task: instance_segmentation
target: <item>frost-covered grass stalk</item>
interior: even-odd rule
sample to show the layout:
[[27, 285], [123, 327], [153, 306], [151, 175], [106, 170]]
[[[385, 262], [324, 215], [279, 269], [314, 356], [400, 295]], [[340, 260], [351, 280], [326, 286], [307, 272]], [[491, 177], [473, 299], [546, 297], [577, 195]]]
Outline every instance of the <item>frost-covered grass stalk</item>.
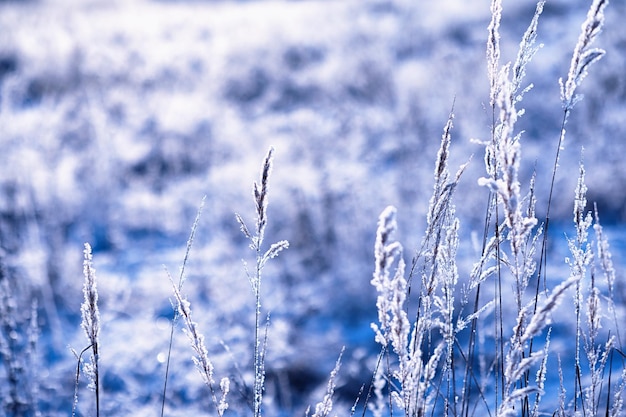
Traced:
[[566, 133], [565, 127], [575, 104], [582, 100], [583, 96], [575, 93], [577, 89], [588, 74], [589, 67], [604, 56], [605, 50], [591, 47], [601, 32], [604, 24], [604, 9], [609, 4], [609, 0], [594, 0], [589, 8], [586, 19], [581, 26], [581, 32], [574, 50], [566, 80], [559, 79], [561, 100], [563, 108], [563, 117], [552, 172], [545, 222], [545, 231], [542, 249], [542, 257], [541, 261], [543, 265], [545, 254], [545, 248], [547, 244], [548, 230], [550, 218], [550, 211], [561, 150], [563, 149]]
[[[536, 236], [541, 233], [541, 228], [537, 231], [534, 239], [530, 238], [537, 221], [535, 214], [532, 183], [526, 209], [522, 208], [524, 201], [518, 176], [521, 159], [521, 134], [515, 131], [517, 119], [524, 114], [524, 110], [516, 107], [522, 100], [524, 95], [532, 89], [532, 84], [522, 88], [527, 66], [541, 46], [536, 45], [536, 41], [539, 18], [543, 11], [544, 1], [538, 2], [531, 22], [521, 40], [515, 62], [500, 66], [499, 35], [498, 31], [502, 9], [501, 0], [493, 0], [492, 5], [492, 20], [488, 30], [487, 55], [488, 68], [491, 90], [490, 95], [493, 114], [493, 124], [491, 134], [491, 141], [485, 142], [485, 163], [488, 177], [479, 179], [479, 184], [489, 187], [490, 191], [495, 197], [496, 203], [493, 207], [495, 238], [495, 267], [497, 278], [495, 282], [497, 318], [495, 324], [496, 344], [499, 348], [500, 359], [496, 361], [499, 375], [495, 380], [502, 399], [501, 410], [509, 401], [508, 395], [512, 392], [512, 385], [510, 367], [514, 364], [506, 363], [517, 358], [521, 347], [513, 344], [516, 339], [511, 341], [510, 352], [504, 355], [504, 325], [502, 299], [502, 266], [507, 266], [515, 280], [515, 298], [518, 314], [516, 333], [520, 336], [524, 329], [526, 316], [525, 295], [530, 279], [535, 271], [535, 262], [533, 258], [535, 250]], [[506, 233], [506, 238], [509, 242], [509, 252], [500, 246], [502, 232]], [[504, 217], [504, 223], [500, 223], [500, 204]], [[528, 376], [519, 382], [526, 386]]]
[[[326, 389], [326, 392], [323, 399], [316, 405], [314, 414], [310, 417], [327, 417], [331, 412], [333, 408], [333, 397], [336, 387], [336, 380], [341, 366], [341, 362], [342, 358], [345, 348], [343, 348], [337, 360], [333, 369], [330, 374]], [[309, 409], [307, 409], [304, 416], [309, 417]]]
[[[511, 249], [509, 267], [512, 271], [516, 281], [516, 301], [518, 313], [522, 310], [523, 296], [534, 267], [532, 262], [528, 263], [528, 257], [524, 246], [530, 233], [537, 222], [533, 215], [534, 209], [527, 210], [528, 216], [523, 216], [521, 191], [518, 174], [521, 155], [520, 134], [515, 132], [515, 125], [519, 116], [523, 115], [523, 110], [517, 110], [516, 105], [523, 100], [523, 95], [532, 88], [532, 83], [521, 89], [526, 72], [526, 68], [539, 48], [536, 44], [538, 22], [544, 6], [543, 0], [538, 2], [534, 16], [521, 41], [515, 63], [501, 65], [500, 36], [499, 29], [502, 16], [502, 0], [492, 0], [491, 5], [492, 18], [488, 28], [487, 55], [487, 71], [490, 82], [490, 101], [492, 112], [491, 141], [484, 142], [485, 148], [485, 164], [488, 177], [479, 179], [479, 184], [489, 187], [490, 193], [485, 232], [487, 234], [490, 219], [494, 216], [495, 246], [495, 271], [498, 278], [494, 282], [497, 318], [495, 322], [496, 345], [503, 347], [502, 288], [501, 259], [506, 256], [500, 245], [501, 238], [500, 203], [504, 212], [506, 230]], [[503, 366], [501, 360], [497, 360], [500, 378], [496, 378], [496, 385], [504, 395]], [[502, 348], [498, 354], [501, 359], [504, 355]], [[483, 252], [492, 246], [484, 246]]]
[[192, 318], [191, 306], [189, 301], [181, 295], [178, 285], [174, 282], [170, 276], [177, 307], [178, 314], [182, 319], [185, 326], [185, 332], [189, 338], [192, 347], [196, 354], [192, 359], [205, 384], [209, 387], [212, 402], [216, 409], [219, 416], [223, 416], [228, 407], [227, 397], [230, 387], [230, 380], [224, 377], [220, 382], [220, 386], [222, 393], [220, 400], [218, 401], [215, 388], [215, 381], [213, 377], [214, 371], [214, 366], [209, 357], [202, 333], [197, 329], [198, 325]]
[[[185, 254], [180, 270], [179, 281], [175, 286], [180, 296], [185, 277], [185, 270], [198, 225], [199, 220], [205, 203], [205, 199], [204, 197], [198, 210], [187, 242]], [[163, 390], [161, 405], [161, 417], [164, 417], [168, 382], [170, 369], [171, 356], [174, 338], [174, 329], [179, 316], [179, 308], [175, 308], [175, 315], [170, 324], [170, 331], [167, 356]], [[213, 393], [212, 387], [210, 385], [209, 387]]]
[[604, 23], [604, 10], [610, 1], [606, 0], [593, 0], [587, 15], [586, 19], [582, 25], [581, 32], [573, 53], [568, 74], [566, 81], [559, 80], [561, 91], [561, 99], [566, 115], [573, 109], [574, 105], [582, 99], [581, 95], [576, 94], [577, 89], [583, 80], [588, 74], [589, 67], [595, 62], [602, 58], [605, 53], [603, 49], [591, 47], [602, 30]]
[[[589, 230], [593, 221], [593, 216], [586, 208], [587, 204], [584, 166], [581, 161], [574, 205], [574, 223], [576, 227], [576, 238], [568, 239], [568, 243], [572, 257], [568, 262], [570, 266], [571, 276], [577, 278], [574, 302], [576, 317], [576, 375], [574, 388], [577, 398], [581, 398], [583, 412], [588, 415], [597, 415], [599, 410], [599, 394], [601, 390], [606, 365], [615, 343], [615, 336], [610, 334], [604, 344], [598, 344], [597, 339], [600, 333], [602, 318], [600, 291], [596, 282], [596, 270], [594, 262], [596, 256], [592, 245], [588, 240]], [[581, 348], [585, 350], [590, 380], [586, 388], [583, 388], [582, 377], [582, 367], [580, 353]], [[583, 300], [583, 280], [590, 265], [591, 269], [587, 292], [586, 300]], [[606, 275], [611, 273], [611, 266], [606, 260], [602, 266]], [[583, 308], [586, 316], [586, 330], [582, 324]], [[601, 232], [601, 228], [597, 222], [594, 228], [597, 234]], [[599, 243], [603, 237], [597, 235]], [[578, 406], [578, 401], [575, 402], [575, 410]], [[604, 251], [601, 244], [600, 250]], [[596, 222], [598, 217], [596, 212]]]
[[100, 323], [100, 315], [98, 307], [98, 293], [96, 277], [96, 271], [93, 265], [92, 252], [91, 246], [87, 243], [84, 244], [84, 259], [83, 266], [84, 282], [83, 291], [84, 299], [81, 308], [82, 321], [81, 326], [90, 344], [86, 349], [91, 350], [90, 362], [85, 365], [84, 369], [90, 381], [89, 387], [95, 391], [95, 397], [96, 415], [100, 416], [100, 392], [99, 369], [99, 345]]
[[[573, 52], [567, 79], [559, 79], [561, 100], [563, 108], [563, 116], [553, 166], [544, 224], [544, 232], [539, 263], [539, 268], [537, 282], [537, 296], [538, 294], [539, 282], [545, 275], [545, 271], [548, 241], [548, 233], [550, 222], [550, 213], [554, 193], [554, 189], [561, 151], [564, 145], [566, 134], [565, 126], [576, 103], [582, 99], [582, 95], [576, 94], [576, 90], [587, 75], [591, 65], [601, 59], [606, 52], [599, 48], [591, 48], [600, 33], [604, 23], [604, 9], [609, 4], [608, 0], [593, 0], [586, 17], [581, 27], [581, 32]], [[580, 396], [580, 303], [580, 283], [576, 283], [577, 287], [575, 300], [576, 326], [575, 356], [576, 370], [575, 387], [576, 397]], [[570, 266], [573, 273], [581, 274], [585, 256], [582, 252], [582, 241], [577, 248], [572, 246], [571, 240], [569, 244], [574, 256], [574, 264]], [[575, 221], [577, 225], [577, 235], [582, 232], [580, 228], [589, 227], [591, 221], [583, 216], [580, 210], [579, 192], [577, 191], [575, 207]], [[581, 177], [584, 177], [584, 170], [581, 163]], [[580, 178], [578, 191], [583, 186]], [[575, 409], [579, 402], [575, 401]], [[609, 267], [609, 263], [603, 266]], [[605, 260], [607, 255], [603, 255]]]
[[[599, 261], [601, 267], [601, 271], [606, 281], [607, 295], [605, 299], [607, 303], [607, 308], [613, 321], [616, 333], [615, 335], [618, 348], [623, 352], [624, 350], [622, 342], [621, 333], [614, 299], [615, 289], [616, 272], [613, 263], [609, 242], [603, 232], [598, 211], [597, 206], [594, 206], [594, 213], [595, 217], [594, 228], [597, 244], [596, 253], [596, 257]], [[626, 358], [622, 358], [622, 363], [624, 363]]]
[[588, 230], [592, 222], [591, 214], [585, 211], [587, 203], [586, 196], [587, 188], [584, 181], [585, 171], [582, 162], [580, 168], [574, 203], [574, 223], [576, 227], [576, 238], [572, 239], [568, 239], [568, 245], [573, 258], [567, 261], [570, 267], [570, 276], [576, 279], [576, 290], [574, 298], [574, 304], [576, 320], [575, 360], [576, 372], [574, 391], [577, 396], [582, 396], [581, 387], [581, 381], [580, 346], [582, 334], [581, 321], [582, 297], [582, 286], [581, 281], [585, 275], [587, 267], [592, 259], [592, 255], [591, 248], [588, 244]]
[[253, 188], [253, 193], [256, 211], [256, 225], [255, 234], [251, 233], [241, 216], [237, 213], [236, 218], [244, 235], [250, 240], [250, 247], [255, 253], [256, 257], [254, 271], [250, 270], [244, 261], [245, 269], [254, 293], [255, 301], [255, 324], [254, 347], [254, 394], [253, 404], [255, 417], [261, 417], [261, 411], [265, 377], [265, 344], [266, 336], [261, 336], [261, 294], [262, 272], [267, 261], [277, 256], [280, 252], [288, 247], [289, 243], [285, 240], [273, 244], [263, 253], [263, 244], [267, 219], [267, 210], [269, 181], [272, 168], [274, 148], [270, 148], [263, 163], [259, 183], [255, 182]]
[[[453, 116], [451, 113], [445, 125], [434, 173], [435, 183], [427, 218], [427, 230], [421, 245], [412, 262], [409, 280], [417, 273], [421, 277], [418, 307], [414, 321], [409, 320], [407, 301], [410, 287], [405, 275], [405, 265], [402, 245], [391, 238], [397, 228], [395, 207], [389, 206], [380, 214], [375, 243], [375, 270], [371, 282], [378, 292], [377, 303], [379, 324], [372, 324], [376, 340], [389, 353], [389, 346], [397, 358], [397, 366], [387, 370], [388, 387], [391, 397], [388, 408], [389, 413], [393, 414], [393, 408], [398, 407], [407, 416], [423, 416], [431, 410], [433, 402], [438, 395], [435, 380], [439, 363], [443, 362], [444, 374], [448, 378], [443, 394], [446, 412], [456, 402], [452, 383], [454, 370], [452, 353], [457, 329], [454, 320], [454, 295], [458, 277], [456, 258], [458, 222], [451, 199], [465, 166], [461, 167], [454, 178], [450, 180], [448, 161]], [[383, 382], [379, 375], [376, 379], [376, 402], [370, 408], [379, 415], [383, 412], [383, 402], [379, 400]], [[439, 341], [434, 341], [433, 337], [441, 337]], [[387, 359], [388, 364], [393, 362]]]
[[[423, 341], [433, 326], [427, 317], [410, 324], [405, 307], [407, 294], [407, 282], [404, 276], [405, 266], [402, 256], [402, 247], [400, 243], [392, 240], [391, 236], [397, 228], [396, 219], [396, 208], [389, 206], [380, 215], [375, 246], [375, 271], [371, 282], [378, 292], [377, 305], [380, 325], [372, 324], [376, 339], [384, 348], [391, 346], [398, 360], [397, 368], [388, 370], [389, 379], [398, 382], [398, 390], [390, 390], [392, 401], [389, 412], [393, 414], [393, 407], [397, 406], [407, 416], [425, 415], [432, 400], [428, 388], [432, 385], [438, 361], [441, 357], [444, 346], [441, 342], [431, 354], [430, 359], [425, 361], [423, 357]], [[432, 298], [420, 298], [425, 309], [430, 312]]]
[[221, 396], [218, 401], [215, 387], [214, 372], [214, 366], [209, 357], [208, 350], [204, 342], [204, 336], [198, 329], [198, 325], [192, 318], [191, 304], [182, 294], [182, 289], [185, 279], [185, 271], [204, 204], [204, 197], [196, 215], [187, 243], [185, 254], [180, 270], [178, 282], [174, 281], [170, 274], [166, 271], [172, 285], [175, 301], [175, 314], [170, 331], [170, 336], [166, 366], [166, 371], [161, 410], [161, 415], [164, 415], [165, 398], [167, 389], [167, 384], [173, 339], [173, 329], [177, 320], [182, 318], [184, 325], [184, 331], [188, 337], [195, 354], [192, 359], [203, 381], [209, 389], [212, 403], [216, 410], [219, 416], [223, 416], [229, 406], [227, 400], [230, 389], [230, 380], [226, 377], [222, 378], [220, 382]]

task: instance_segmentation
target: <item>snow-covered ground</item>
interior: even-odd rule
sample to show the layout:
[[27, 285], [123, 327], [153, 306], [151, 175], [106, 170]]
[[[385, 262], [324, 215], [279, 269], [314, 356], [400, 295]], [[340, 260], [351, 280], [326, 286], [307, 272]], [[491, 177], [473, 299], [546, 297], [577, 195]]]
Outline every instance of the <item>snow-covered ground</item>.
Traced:
[[[102, 335], [103, 401], [108, 415], [154, 415], [159, 408], [169, 331], [171, 286], [163, 265], [176, 277], [182, 261], [189, 232], [202, 198], [206, 198], [188, 265], [185, 288], [220, 375], [230, 373], [236, 363], [250, 382], [254, 301], [241, 259], [254, 259], [233, 213], [253, 223], [252, 187], [270, 145], [276, 152], [269, 199], [268, 241], [288, 240], [291, 248], [270, 262], [265, 272], [263, 308], [272, 314], [268, 351], [267, 415], [295, 415], [322, 397], [326, 379], [343, 345], [347, 347], [339, 397], [347, 402], [370, 377], [376, 349], [369, 323], [376, 319], [372, 253], [378, 213], [390, 203], [398, 207], [399, 239], [411, 254], [421, 240], [432, 184], [432, 173], [443, 127], [454, 105], [452, 166], [472, 160], [455, 195], [462, 236], [460, 265], [471, 267], [477, 256], [470, 236], [481, 231], [488, 193], [475, 180], [484, 175], [483, 148], [471, 139], [489, 139], [491, 121], [485, 60], [486, 28], [490, 17], [489, 0], [219, 1], [0, 1], [0, 254], [11, 276], [19, 277], [19, 302], [28, 305], [31, 292], [41, 301], [43, 401], [49, 415], [71, 411], [75, 362], [68, 345], [80, 351], [86, 343], [79, 327], [82, 279], [82, 244], [91, 242], [98, 275], [103, 325]], [[557, 193], [551, 213], [556, 239], [575, 233], [569, 224], [582, 146], [591, 202], [596, 202], [614, 245], [614, 261], [623, 265], [626, 194], [625, 134], [626, 56], [623, 52], [625, 2], [614, 0], [607, 9], [606, 27], [598, 45], [608, 51], [581, 86], [586, 98], [573, 109], [556, 183]], [[557, 79], [566, 75], [588, 1], [548, 0], [539, 27], [539, 42], [544, 44], [529, 67], [528, 80], [536, 86], [524, 99], [522, 183], [525, 190], [533, 170], [537, 172], [538, 215], [543, 217], [562, 115]], [[183, 334], [176, 331], [167, 415], [191, 415], [207, 409], [206, 392], [189, 359], [192, 353]], [[534, 1], [505, 2], [502, 29], [503, 60], [514, 60], [520, 38], [534, 13]], [[560, 246], [553, 257], [556, 273], [568, 274]], [[87, 409], [89, 393], [80, 391]]]

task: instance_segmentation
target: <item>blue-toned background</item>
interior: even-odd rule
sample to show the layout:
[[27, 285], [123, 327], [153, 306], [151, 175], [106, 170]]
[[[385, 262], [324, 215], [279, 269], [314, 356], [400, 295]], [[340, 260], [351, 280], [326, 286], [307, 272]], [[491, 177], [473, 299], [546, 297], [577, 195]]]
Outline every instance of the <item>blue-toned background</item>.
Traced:
[[[369, 382], [377, 350], [369, 323], [376, 320], [375, 292], [369, 283], [373, 269], [373, 246], [378, 214], [390, 203], [398, 207], [399, 238], [408, 261], [422, 238], [435, 160], [443, 127], [454, 103], [452, 170], [473, 158], [456, 193], [457, 214], [461, 220], [460, 275], [465, 280], [478, 253], [488, 191], [476, 184], [484, 172], [484, 148], [470, 139], [489, 140], [491, 117], [485, 59], [486, 29], [490, 17], [489, 0], [446, 0], [431, 2], [401, 0], [307, 1], [0, 1], [0, 254], [18, 305], [29, 307], [31, 297], [39, 299], [41, 406], [45, 415], [67, 415], [71, 410], [75, 361], [68, 345], [79, 351], [87, 345], [80, 328], [83, 242], [92, 244], [100, 294], [103, 403], [107, 415], [155, 416], [160, 406], [169, 329], [171, 286], [163, 265], [177, 277], [192, 223], [203, 197], [207, 196], [189, 261], [185, 289], [216, 366], [216, 374], [250, 382], [255, 302], [241, 260], [254, 260], [235, 218], [235, 212], [254, 224], [252, 189], [269, 146], [276, 148], [269, 200], [267, 243], [287, 239], [291, 247], [267, 265], [262, 307], [272, 314], [268, 348], [267, 407], [269, 414], [302, 415], [305, 406], [319, 401], [342, 345], [346, 349], [337, 398], [351, 405], [361, 384]], [[565, 234], [572, 236], [571, 211], [582, 146], [590, 201], [597, 204], [618, 264], [623, 264], [626, 191], [625, 137], [626, 55], [625, 1], [613, 0], [607, 10], [607, 24], [598, 44], [608, 51], [581, 86], [586, 98], [574, 108], [561, 157], [551, 215], [551, 269], [555, 280], [567, 277]], [[545, 44], [530, 65], [527, 81], [536, 87], [524, 98], [521, 180], [525, 192], [533, 169], [537, 176], [538, 217], [545, 216], [548, 189], [562, 117], [558, 79], [565, 76], [589, 1], [549, 0], [540, 21], [538, 41]], [[192, 352], [184, 335], [177, 328], [166, 415], [196, 415], [210, 408], [207, 393], [190, 360]], [[534, 12], [534, 1], [505, 2], [502, 32], [503, 61], [515, 60], [519, 41]], [[89, 415], [91, 394], [81, 386], [79, 408]]]

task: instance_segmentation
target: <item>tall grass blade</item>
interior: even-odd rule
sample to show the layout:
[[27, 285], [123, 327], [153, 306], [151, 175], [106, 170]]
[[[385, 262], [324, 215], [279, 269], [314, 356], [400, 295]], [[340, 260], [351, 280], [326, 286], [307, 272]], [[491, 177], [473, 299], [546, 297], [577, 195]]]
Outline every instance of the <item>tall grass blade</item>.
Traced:
[[[178, 309], [174, 307], [174, 316], [170, 324], [170, 333], [169, 338], [165, 373], [161, 403], [161, 410], [160, 417], [164, 416], [165, 407], [171, 360], [171, 356], [173, 345], [174, 328], [179, 317]], [[187, 241], [185, 255], [181, 267], [177, 286], [178, 290], [181, 292], [185, 277], [185, 270], [200, 218], [205, 203], [206, 195], [202, 200], [191, 229], [189, 237]]]

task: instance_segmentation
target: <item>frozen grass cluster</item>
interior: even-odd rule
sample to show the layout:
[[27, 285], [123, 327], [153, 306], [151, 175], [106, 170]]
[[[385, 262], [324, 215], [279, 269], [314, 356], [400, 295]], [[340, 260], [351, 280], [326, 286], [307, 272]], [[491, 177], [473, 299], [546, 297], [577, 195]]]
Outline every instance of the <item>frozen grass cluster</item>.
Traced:
[[[63, 299], [58, 281], [32, 291], [20, 281], [20, 269], [12, 257], [18, 239], [4, 242], [0, 256], [0, 407], [4, 416], [75, 415], [228, 415], [385, 416], [621, 416], [626, 385], [626, 363], [620, 327], [625, 318], [618, 276], [596, 204], [590, 206], [583, 155], [576, 173], [563, 173], [558, 164], [570, 136], [566, 129], [583, 98], [577, 91], [606, 52], [595, 45], [604, 26], [607, 0], [593, 0], [573, 51], [568, 75], [559, 81], [563, 116], [550, 153], [544, 150], [540, 164], [553, 167], [547, 174], [532, 172], [523, 156], [526, 137], [522, 125], [534, 85], [525, 79], [541, 46], [537, 41], [547, 1], [539, 1], [523, 35], [514, 61], [502, 62], [502, 0], [491, 0], [490, 21], [487, 27], [487, 95], [491, 128], [486, 136], [475, 140], [484, 150], [482, 172], [469, 180], [483, 191], [483, 212], [465, 223], [458, 213], [459, 201], [467, 196], [465, 179], [476, 171], [471, 157], [451, 170], [455, 117], [460, 112], [453, 98], [436, 156], [430, 197], [420, 204], [425, 228], [410, 257], [399, 239], [410, 215], [390, 204], [368, 228], [374, 248], [368, 249], [373, 274], [353, 286], [371, 285], [370, 309], [378, 318], [370, 327], [370, 345], [338, 349], [332, 359], [308, 365], [329, 374], [327, 379], [300, 383], [315, 388], [302, 399], [295, 395], [297, 377], [317, 379], [309, 374], [289, 375], [289, 349], [314, 346], [325, 329], [294, 334], [284, 328], [297, 325], [285, 300], [312, 297], [307, 306], [324, 307], [325, 296], [315, 287], [297, 290], [278, 280], [289, 253], [314, 244], [316, 235], [304, 209], [298, 229], [304, 237], [267, 243], [265, 238], [289, 227], [271, 229], [272, 222], [285, 222], [270, 211], [270, 196], [281, 188], [270, 187], [276, 151], [271, 147], [261, 165], [260, 179], [253, 184], [254, 226], [238, 213], [228, 220], [239, 227], [242, 236], [217, 236], [241, 242], [252, 250], [251, 260], [224, 269], [221, 285], [201, 287], [191, 271], [202, 216], [211, 216], [211, 226], [227, 220], [216, 218], [205, 196], [193, 222], [177, 280], [164, 268], [172, 305], [165, 303], [158, 317], [168, 336], [135, 346], [118, 346], [110, 335], [116, 319], [137, 314], [128, 331], [151, 337], [141, 326], [150, 321], [138, 300], [119, 288], [114, 298], [106, 293], [115, 285], [97, 278], [98, 253], [85, 243], [83, 254], [83, 302], [75, 316], [85, 337], [68, 339], [75, 367], [68, 372], [59, 351], [41, 352], [39, 340], [44, 322], [53, 338], [65, 313], [56, 309]], [[250, 119], [259, 118], [260, 100], [270, 100], [273, 106], [287, 106], [271, 94], [265, 96], [266, 74], [261, 71], [252, 77], [228, 82], [224, 96], [246, 101]], [[134, 177], [125, 186], [137, 192], [136, 177], [202, 171], [197, 151], [190, 154], [182, 165], [163, 165], [159, 158], [131, 162]], [[573, 235], [566, 238], [568, 256], [564, 263], [550, 251], [558, 237], [549, 227], [555, 204], [573, 200]], [[228, 287], [249, 293], [246, 318], [229, 321], [228, 314], [219, 312], [240, 299], [222, 300], [222, 306], [205, 308], [216, 299], [206, 294]], [[348, 82], [347, 90], [370, 105], [388, 96], [378, 84], [385, 76], [368, 73], [365, 80]], [[150, 353], [124, 371], [133, 374], [141, 389], [112, 372], [125, 349]], [[338, 241], [330, 226], [304, 263], [316, 257], [342, 258], [342, 245], [323, 246]], [[321, 52], [313, 48], [288, 58], [296, 72], [321, 60]], [[310, 268], [308, 279], [348, 273], [353, 270], [338, 262]], [[325, 222], [332, 223], [342, 199], [336, 195], [323, 199]], [[569, 197], [557, 181], [560, 175], [576, 176], [576, 189]], [[317, 94], [299, 85], [290, 100], [317, 100]], [[306, 206], [306, 199], [296, 191], [278, 201]], [[476, 229], [473, 248], [463, 243], [467, 228]], [[234, 270], [244, 271], [250, 287], [241, 287]], [[100, 235], [95, 224], [100, 246], [113, 245], [114, 238]], [[318, 361], [319, 351], [312, 347], [303, 354], [311, 361]], [[115, 209], [92, 206], [97, 212], [110, 217]], [[320, 175], [320, 184], [333, 184], [334, 177]], [[181, 328], [190, 345], [177, 343]], [[150, 278], [152, 291], [161, 290], [156, 277]], [[159, 193], [171, 191], [171, 184], [160, 184]], [[371, 7], [385, 9], [383, 2], [371, 2]], [[38, 236], [39, 230], [28, 229], [27, 237]], [[103, 180], [94, 186], [109, 193]], [[323, 166], [325, 155], [319, 152], [316, 161]], [[224, 249], [208, 255], [218, 257], [230, 250]], [[31, 213], [13, 220], [26, 223]], [[328, 296], [334, 303], [341, 295]], [[292, 291], [302, 294], [274, 295]], [[379, 198], [387, 196], [381, 186]], [[293, 335], [307, 337], [303, 343]]]

